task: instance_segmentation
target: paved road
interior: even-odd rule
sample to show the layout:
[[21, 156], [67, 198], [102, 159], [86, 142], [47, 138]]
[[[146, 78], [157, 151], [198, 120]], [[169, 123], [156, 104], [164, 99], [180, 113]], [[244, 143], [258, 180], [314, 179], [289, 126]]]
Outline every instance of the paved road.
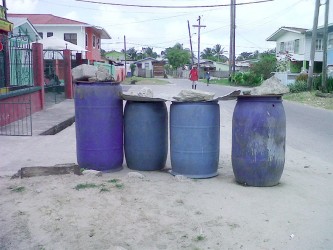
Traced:
[[[333, 111], [318, 108], [314, 108], [309, 106], [289, 101], [283, 101], [287, 120], [287, 146], [291, 147], [296, 150], [303, 152], [305, 156], [309, 154], [313, 156], [316, 156], [322, 160], [333, 164], [333, 156], [332, 152], [333, 144]], [[199, 83], [197, 89], [207, 91], [215, 92], [217, 96], [221, 96], [234, 90], [236, 87], [232, 87], [212, 85], [207, 86], [203, 83]], [[191, 86], [190, 80], [170, 79], [170, 82], [181, 88], [190, 88]], [[228, 111], [231, 115], [232, 113], [236, 102], [230, 101], [225, 102], [220, 102], [221, 107], [222, 107]]]

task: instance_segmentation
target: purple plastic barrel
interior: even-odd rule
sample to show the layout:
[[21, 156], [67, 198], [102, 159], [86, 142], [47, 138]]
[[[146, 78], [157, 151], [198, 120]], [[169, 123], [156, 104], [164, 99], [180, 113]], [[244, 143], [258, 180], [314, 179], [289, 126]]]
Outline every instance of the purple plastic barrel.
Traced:
[[281, 95], [273, 95], [271, 96], [239, 96], [234, 110], [232, 124], [232, 161], [233, 171], [237, 182], [244, 185], [263, 187], [264, 186], [273, 186], [278, 184], [284, 168], [285, 158], [286, 122], [286, 118]]
[[75, 85], [75, 122], [76, 126], [77, 160], [80, 168], [91, 169], [101, 171], [116, 171], [122, 169], [123, 159], [123, 102], [118, 95], [122, 90], [121, 86], [117, 83], [113, 82], [82, 82], [78, 81]]

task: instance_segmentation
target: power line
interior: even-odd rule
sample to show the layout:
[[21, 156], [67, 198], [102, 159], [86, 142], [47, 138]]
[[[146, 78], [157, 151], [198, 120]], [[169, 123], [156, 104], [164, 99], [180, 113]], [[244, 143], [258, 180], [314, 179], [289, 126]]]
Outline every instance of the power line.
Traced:
[[[206, 5], [196, 6], [192, 5], [184, 6], [180, 6], [160, 5], [146, 5], [130, 4], [110, 3], [104, 2], [100, 2], [88, 0], [77, 0], [75, 1], [82, 2], [97, 4], [109, 5], [127, 7], [131, 7], [150, 8], [207, 8], [222, 7], [226, 7], [230, 6], [230, 4], [212, 5]], [[244, 5], [261, 3], [273, 1], [275, 0], [262, 0], [260, 1], [255, 1], [244, 3], [238, 3], [235, 5]]]

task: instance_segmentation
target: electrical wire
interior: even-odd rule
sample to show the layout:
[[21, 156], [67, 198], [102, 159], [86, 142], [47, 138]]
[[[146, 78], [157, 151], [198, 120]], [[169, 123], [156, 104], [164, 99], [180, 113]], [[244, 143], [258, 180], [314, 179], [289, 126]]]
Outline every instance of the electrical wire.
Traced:
[[[88, 0], [77, 0], [75, 1], [82, 2], [97, 4], [109, 5], [127, 7], [131, 7], [150, 8], [187, 8], [185, 9], [192, 8], [204, 8], [221, 7], [225, 7], [230, 6], [230, 4], [210, 5], [206, 5], [196, 6], [192, 5], [184, 6], [180, 6], [160, 5], [147, 5], [131, 4], [111, 3], [104, 2], [100, 2]], [[256, 1], [241, 3], [237, 3], [234, 5], [244, 5], [261, 3], [275, 1], [273, 0], [262, 0], [260, 1]]]

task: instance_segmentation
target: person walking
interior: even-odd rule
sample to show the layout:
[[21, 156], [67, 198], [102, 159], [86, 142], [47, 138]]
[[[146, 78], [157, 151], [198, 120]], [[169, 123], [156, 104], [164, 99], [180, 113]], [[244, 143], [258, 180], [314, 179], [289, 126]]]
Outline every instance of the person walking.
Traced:
[[192, 89], [196, 89], [196, 87], [197, 83], [196, 83], [198, 80], [198, 72], [197, 67], [195, 64], [190, 71], [189, 76], [189, 78], [192, 82]]
[[210, 73], [208, 70], [205, 75], [205, 77], [207, 81], [207, 86], [209, 86], [210, 77]]

